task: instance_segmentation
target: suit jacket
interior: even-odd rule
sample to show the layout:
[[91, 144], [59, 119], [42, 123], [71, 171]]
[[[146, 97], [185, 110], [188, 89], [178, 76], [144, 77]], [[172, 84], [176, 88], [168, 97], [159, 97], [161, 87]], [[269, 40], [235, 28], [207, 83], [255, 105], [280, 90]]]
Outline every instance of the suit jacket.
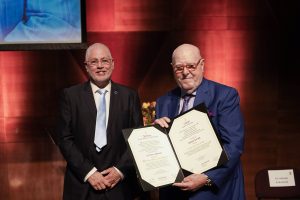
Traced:
[[[244, 186], [244, 182], [240, 159], [240, 157], [243, 151], [244, 141], [244, 126], [239, 103], [239, 95], [235, 89], [206, 79], [204, 78], [197, 89], [194, 106], [204, 102], [207, 107], [213, 123], [216, 128], [222, 143], [227, 154], [228, 154], [229, 160], [226, 164], [206, 172], [204, 173], [209, 176], [216, 186], [210, 188], [204, 187], [192, 193], [184, 192], [174, 189], [174, 187], [165, 188], [160, 191], [160, 195], [161, 199], [180, 199], [184, 196], [189, 199], [194, 200], [241, 200], [245, 199]], [[180, 88], [176, 88], [163, 96], [157, 99], [156, 109], [157, 119], [165, 116], [172, 118], [176, 116], [178, 112], [181, 93]]]
[[[130, 156], [124, 139], [122, 133], [122, 129], [140, 126], [142, 125], [142, 120], [139, 97], [135, 91], [121, 85], [112, 82], [111, 89], [109, 116], [107, 127], [107, 144], [100, 152], [96, 152], [94, 142], [95, 127], [97, 111], [90, 84], [91, 83], [87, 82], [65, 89], [63, 92], [61, 100], [61, 108], [59, 127], [59, 135], [58, 144], [63, 155], [67, 162], [64, 187], [64, 199], [76, 200], [91, 199], [93, 195], [104, 195], [108, 199], [133, 199], [134, 192], [137, 192], [137, 183], [133, 163]], [[84, 178], [91, 169], [95, 167], [100, 171], [113, 166], [117, 167], [124, 175], [125, 179], [120, 182], [111, 190], [98, 192], [92, 189], [88, 182], [84, 182]]]

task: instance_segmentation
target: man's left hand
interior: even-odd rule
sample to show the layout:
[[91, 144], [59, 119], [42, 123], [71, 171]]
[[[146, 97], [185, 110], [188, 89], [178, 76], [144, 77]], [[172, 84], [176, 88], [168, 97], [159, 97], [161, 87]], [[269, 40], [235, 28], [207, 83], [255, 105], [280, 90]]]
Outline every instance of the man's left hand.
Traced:
[[176, 186], [180, 188], [181, 190], [186, 191], [195, 191], [202, 187], [206, 184], [207, 178], [208, 177], [202, 174], [192, 174], [184, 178], [182, 182], [178, 183], [174, 183], [173, 186]]
[[107, 169], [101, 172], [101, 173], [107, 181], [111, 184], [110, 189], [114, 187], [122, 178], [121, 176], [114, 167], [111, 167]]

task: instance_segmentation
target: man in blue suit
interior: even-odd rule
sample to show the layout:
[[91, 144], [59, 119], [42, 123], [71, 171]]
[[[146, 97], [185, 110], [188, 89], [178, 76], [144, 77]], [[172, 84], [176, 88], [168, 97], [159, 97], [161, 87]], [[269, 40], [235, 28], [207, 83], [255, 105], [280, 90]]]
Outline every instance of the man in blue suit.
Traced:
[[[170, 118], [174, 118], [181, 113], [183, 109], [189, 109], [201, 103], [205, 104], [223, 146], [230, 160], [225, 164], [201, 174], [193, 174], [186, 176], [182, 182], [175, 183], [171, 186], [160, 189], [160, 199], [171, 199], [210, 200], [245, 200], [244, 181], [240, 158], [243, 151], [244, 141], [244, 127], [242, 115], [240, 110], [239, 97], [237, 90], [231, 87], [205, 79], [203, 76], [204, 66], [204, 60], [201, 56], [200, 51], [196, 46], [189, 44], [183, 44], [175, 49], [172, 56], [172, 64], [174, 76], [177, 83], [178, 87], [170, 91], [157, 99], [156, 110], [156, 118], [155, 123], [163, 127], [169, 127]], [[185, 96], [189, 96], [189, 101], [185, 100]]]

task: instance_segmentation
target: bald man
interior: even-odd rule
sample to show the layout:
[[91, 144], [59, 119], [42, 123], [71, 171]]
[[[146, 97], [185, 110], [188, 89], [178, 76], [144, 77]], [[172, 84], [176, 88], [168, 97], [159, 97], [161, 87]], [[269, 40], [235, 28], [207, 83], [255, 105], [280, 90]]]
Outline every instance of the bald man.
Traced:
[[[182, 200], [186, 199], [195, 200], [241, 200], [245, 199], [244, 184], [243, 174], [240, 159], [244, 146], [244, 127], [242, 115], [240, 109], [240, 100], [237, 90], [231, 87], [215, 82], [208, 80], [203, 77], [204, 73], [204, 60], [200, 53], [199, 47], [189, 44], [182, 44], [175, 49], [172, 56], [172, 68], [174, 77], [178, 86], [157, 99], [156, 110], [156, 118], [155, 123], [163, 127], [169, 127], [170, 118], [174, 118], [181, 113], [183, 109], [189, 109], [201, 103], [205, 104], [211, 115], [212, 122], [216, 128], [219, 137], [230, 160], [225, 164], [201, 174], [191, 174], [186, 176], [182, 182], [175, 183], [171, 186], [164, 188], [160, 190], [160, 199], [165, 200], [169, 199], [176, 200]], [[189, 101], [186, 102], [187, 108], [184, 108], [184, 96], [190, 95]]]
[[[103, 44], [97, 43], [92, 45], [87, 49], [85, 65], [89, 77], [89, 81], [68, 88], [63, 91], [60, 110], [59, 137], [60, 135], [58, 144], [63, 155], [67, 162], [65, 175], [63, 199], [66, 200], [129, 200], [134, 199], [139, 190], [135, 170], [124, 139], [122, 133], [122, 129], [140, 126], [143, 124], [140, 106], [140, 101], [137, 92], [129, 88], [116, 83], [111, 80], [112, 73], [115, 67], [109, 48]], [[106, 128], [97, 128], [98, 121], [102, 121]], [[105, 135], [95, 140], [97, 133]]]

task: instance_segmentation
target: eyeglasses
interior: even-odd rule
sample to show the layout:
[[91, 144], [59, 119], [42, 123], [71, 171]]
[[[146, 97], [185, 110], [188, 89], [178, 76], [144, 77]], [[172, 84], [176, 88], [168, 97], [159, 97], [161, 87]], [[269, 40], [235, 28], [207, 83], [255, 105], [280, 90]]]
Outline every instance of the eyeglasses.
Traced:
[[113, 59], [109, 58], [107, 58], [103, 57], [105, 58], [96, 59], [92, 59], [88, 61], [85, 62], [85, 64], [86, 64], [93, 67], [100, 66], [98, 65], [104, 66], [108, 66], [112, 63]]
[[195, 71], [200, 62], [201, 61], [204, 59], [200, 58], [198, 62], [194, 63], [179, 64], [173, 65], [173, 68], [174, 72], [178, 73], [182, 73], [184, 71], [184, 67], [185, 68], [190, 71]]

